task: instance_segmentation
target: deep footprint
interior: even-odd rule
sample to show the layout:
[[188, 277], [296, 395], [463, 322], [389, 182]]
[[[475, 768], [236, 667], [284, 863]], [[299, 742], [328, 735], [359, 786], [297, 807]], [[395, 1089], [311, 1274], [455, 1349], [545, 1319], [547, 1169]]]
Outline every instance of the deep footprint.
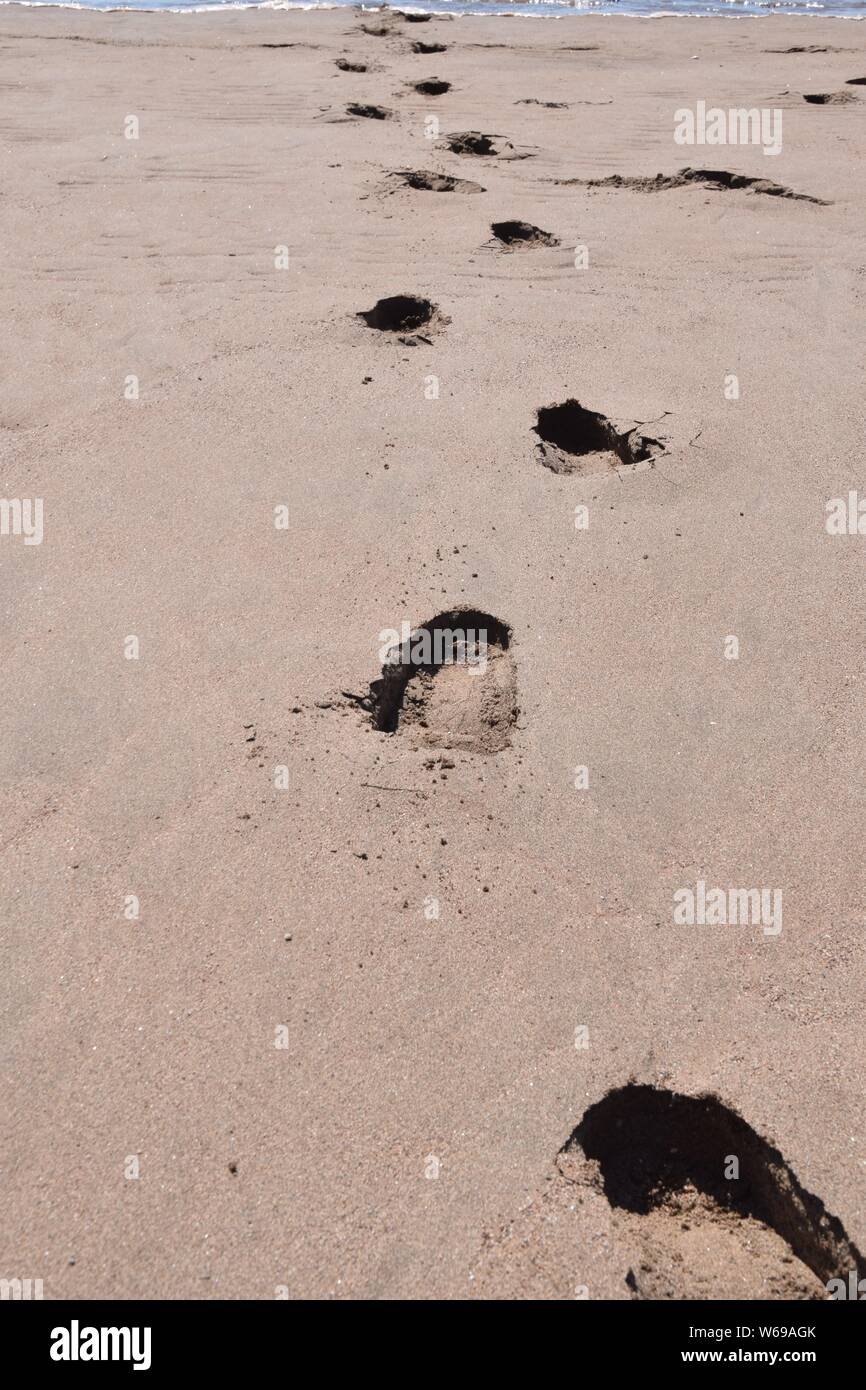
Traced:
[[360, 62], [353, 62], [345, 58], [340, 58], [335, 61], [335, 65], [342, 71], [356, 73], [364, 73], [368, 71], [368, 65]]
[[409, 84], [419, 94], [431, 96], [443, 95], [451, 89], [451, 83], [434, 77]]
[[387, 120], [394, 119], [394, 112], [389, 109], [377, 105], [358, 103], [349, 103], [346, 108], [348, 114], [356, 117], [380, 120]]
[[661, 451], [663, 446], [656, 440], [639, 434], [636, 428], [620, 431], [602, 414], [586, 409], [573, 397], [564, 402], [541, 408], [537, 412], [537, 423], [533, 428], [539, 439], [538, 450], [542, 464], [555, 473], [592, 475], [614, 469], [621, 465], [629, 466], [654, 458], [654, 451]]
[[797, 193], [786, 187], [765, 179], [742, 175], [723, 170], [710, 170], [687, 167], [672, 175], [639, 176], [635, 177], [612, 175], [605, 178], [585, 180], [577, 178], [552, 180], [556, 185], [571, 186], [578, 185], [593, 188], [621, 189], [642, 192], [654, 192], [696, 185], [704, 185], [716, 191], [738, 190], [805, 201], [824, 206], [828, 205], [826, 201], [809, 195]]
[[399, 170], [393, 172], [393, 177], [400, 179], [403, 184], [411, 189], [440, 193], [453, 192], [465, 194], [486, 192], [484, 187], [475, 182], [431, 171]]
[[421, 41], [414, 41], [411, 46], [414, 53], [419, 54], [430, 54], [441, 53], [447, 51], [447, 45], [433, 42], [428, 43]]
[[406, 643], [393, 646], [382, 669], [382, 679], [372, 682], [366, 703], [374, 728], [384, 733], [400, 734], [421, 745], [443, 748], [459, 748], [491, 755], [509, 746], [511, 730], [518, 716], [515, 666], [511, 649], [511, 630], [491, 614], [460, 608], [441, 614], [413, 631]]
[[556, 1167], [567, 1183], [601, 1188], [610, 1205], [619, 1241], [634, 1253], [626, 1281], [634, 1297], [654, 1300], [711, 1299], [826, 1299], [826, 1282], [862, 1268], [862, 1257], [837, 1218], [830, 1216], [819, 1199], [804, 1189], [783, 1157], [734, 1111], [712, 1095], [691, 1097], [644, 1085], [631, 1084], [610, 1093], [589, 1109], [559, 1154]]
[[491, 229], [495, 238], [504, 245], [508, 247], [547, 246], [557, 246], [561, 244], [555, 236], [531, 224], [517, 220], [510, 220], [491, 224]]
[[[361, 318], [369, 327], [378, 331], [403, 335], [414, 334], [424, 327], [428, 332], [449, 322], [439, 311], [437, 306], [425, 298], [402, 294], [380, 299], [371, 310], [358, 312], [357, 317]], [[411, 346], [415, 339], [400, 338]], [[419, 341], [430, 341], [422, 337]]]

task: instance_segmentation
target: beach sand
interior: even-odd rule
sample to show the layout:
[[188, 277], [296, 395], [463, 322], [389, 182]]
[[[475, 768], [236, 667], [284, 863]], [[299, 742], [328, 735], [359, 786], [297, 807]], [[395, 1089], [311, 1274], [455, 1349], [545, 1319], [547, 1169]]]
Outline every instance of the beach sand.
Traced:
[[[106, 14], [12, 7], [0, 11], [0, 301], [7, 349], [0, 392], [3, 497], [44, 500], [43, 543], [1, 536], [2, 614], [3, 1227], [0, 1275], [43, 1278], [46, 1298], [602, 1298], [814, 1295], [827, 1269], [866, 1241], [861, 1036], [864, 998], [863, 537], [827, 533], [826, 502], [863, 487], [866, 88], [866, 30], [846, 21], [436, 18], [424, 23], [353, 13]], [[665, 1126], [640, 1087], [718, 1098], [772, 1148], [740, 1155], [756, 1192], [757, 1164], [827, 1207], [833, 1250], [806, 1258], [818, 1207], [798, 1201], [776, 1230], [699, 1192], [703, 1157], [644, 1216], [618, 1202], [609, 1165], [648, 1154]], [[396, 732], [374, 727], [381, 632], [467, 609], [502, 625], [485, 689], [432, 679]], [[677, 146], [674, 112], [696, 104], [783, 110], [783, 151]], [[696, 884], [781, 892], [783, 927], [677, 923], [673, 895]], [[613, 423], [610, 451], [574, 454], [537, 435], [538, 411], [571, 401]], [[714, 184], [590, 186], [590, 180], [651, 178], [689, 166], [740, 173], [818, 201]], [[397, 294], [430, 301], [434, 321], [383, 331], [357, 316]], [[502, 245], [491, 225], [531, 223], [558, 244]], [[446, 136], [493, 135], [493, 154], [452, 153]], [[599, 1102], [605, 1127], [575, 1150], [569, 1137]], [[450, 192], [407, 186], [406, 173], [450, 177]], [[555, 417], [580, 445], [590, 416]], [[729, 1133], [710, 1116], [712, 1168]], [[635, 462], [615, 450], [641, 436], [651, 441]], [[350, 116], [349, 105], [385, 107], [390, 117]], [[811, 104], [803, 95], [845, 92], [854, 100]], [[436, 77], [451, 89], [429, 96], [412, 85]]]

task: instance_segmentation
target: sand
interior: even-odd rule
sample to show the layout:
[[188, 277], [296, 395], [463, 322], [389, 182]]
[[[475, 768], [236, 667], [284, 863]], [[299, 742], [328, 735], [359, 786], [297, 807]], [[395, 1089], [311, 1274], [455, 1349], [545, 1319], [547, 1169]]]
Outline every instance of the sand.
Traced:
[[[815, 1296], [809, 1269], [784, 1282], [778, 1232], [761, 1220], [756, 1267], [749, 1211], [714, 1223], [714, 1197], [688, 1187], [648, 1210], [646, 1239], [590, 1164], [563, 1196], [560, 1155], [588, 1109], [631, 1082], [718, 1101], [745, 1120], [842, 1230], [834, 1258], [866, 1242], [861, 1036], [864, 1004], [863, 537], [827, 534], [825, 503], [864, 485], [862, 409], [866, 339], [864, 101], [804, 102], [804, 95], [864, 92], [866, 32], [858, 23], [813, 20], [435, 19], [420, 25], [349, 13], [111, 14], [10, 8], [0, 11], [1, 307], [7, 348], [0, 392], [3, 497], [44, 499], [43, 544], [3, 534], [2, 809], [3, 1212], [0, 1275], [43, 1278], [46, 1298], [682, 1298], [664, 1266], [692, 1209], [710, 1234], [686, 1237], [695, 1296]], [[383, 631], [466, 610], [494, 617], [507, 635], [481, 688], [416, 676], [414, 716], [389, 733], [372, 718]], [[697, 103], [784, 111], [783, 151], [677, 146], [674, 111]], [[782, 892], [783, 928], [675, 922], [674, 894], [698, 884]], [[357, 315], [398, 294], [430, 301], [431, 323], [381, 330]], [[741, 174], [819, 201], [691, 180], [631, 185], [689, 167]], [[582, 454], [537, 434], [538, 412], [571, 401], [588, 414], [557, 419]], [[446, 136], [490, 135], [494, 154], [452, 153]], [[518, 221], [550, 238], [502, 243], [490, 226]], [[626, 1122], [621, 1143], [640, 1157], [647, 1135]], [[406, 175], [429, 174], [443, 192], [408, 186]], [[435, 78], [451, 89], [429, 96], [412, 85]]]

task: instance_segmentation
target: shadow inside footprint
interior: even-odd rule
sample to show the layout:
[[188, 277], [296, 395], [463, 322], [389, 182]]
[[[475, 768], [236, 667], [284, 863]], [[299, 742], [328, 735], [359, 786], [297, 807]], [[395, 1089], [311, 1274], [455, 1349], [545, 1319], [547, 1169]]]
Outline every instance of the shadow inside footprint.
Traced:
[[451, 83], [434, 77], [415, 82], [408, 84], [417, 92], [423, 95], [434, 96], [441, 95], [448, 92], [451, 88]]
[[441, 614], [415, 630], [388, 650], [380, 680], [372, 682], [367, 703], [375, 729], [388, 733], [401, 732], [420, 744], [444, 748], [461, 748], [487, 754], [500, 751], [509, 745], [511, 730], [517, 719], [516, 674], [512, 653], [510, 628], [492, 615], [467, 608], [460, 608]]
[[362, 318], [368, 326], [379, 331], [394, 333], [411, 333], [423, 327], [431, 327], [447, 322], [439, 312], [437, 306], [427, 299], [409, 295], [401, 294], [380, 299], [370, 311], [359, 311], [357, 317]]
[[609, 1093], [589, 1109], [558, 1156], [557, 1167], [566, 1180], [601, 1185], [623, 1244], [634, 1247], [633, 1265], [627, 1281], [634, 1297], [649, 1299], [740, 1298], [825, 1299], [827, 1282], [862, 1267], [862, 1258], [838, 1219], [829, 1215], [819, 1199], [804, 1189], [783, 1157], [736, 1113], [712, 1095], [691, 1097], [644, 1085], [631, 1084]]
[[403, 185], [412, 189], [440, 193], [453, 192], [466, 194], [486, 192], [484, 187], [475, 182], [432, 171], [404, 170], [397, 170], [393, 172], [393, 177], [400, 180]]
[[562, 474], [575, 473], [589, 474], [603, 472], [623, 464], [630, 466], [654, 457], [653, 451], [663, 449], [659, 441], [639, 434], [636, 428], [621, 431], [604, 415], [584, 408], [577, 400], [570, 398], [563, 403], [541, 408], [537, 411], [537, 423], [533, 428], [540, 441], [538, 446], [541, 462], [553, 472]]
[[414, 53], [419, 54], [430, 54], [441, 53], [447, 51], [447, 45], [440, 43], [432, 42], [414, 41], [411, 46]]
[[364, 73], [368, 71], [368, 65], [364, 63], [351, 61], [342, 57], [335, 60], [335, 65], [342, 71], [356, 73]]
[[552, 181], [559, 186], [582, 186], [590, 188], [627, 190], [645, 193], [661, 192], [691, 186], [702, 186], [718, 191], [737, 191], [786, 198], [826, 206], [826, 201], [811, 195], [797, 193], [785, 186], [760, 177], [743, 175], [730, 171], [685, 167], [673, 174], [658, 174], [654, 176], [626, 176], [617, 174], [599, 178], [556, 178]]
[[394, 112], [387, 108], [372, 104], [354, 103], [349, 103], [346, 108], [347, 114], [357, 117], [381, 120], [387, 120], [394, 119]]
[[501, 142], [500, 137], [473, 131], [449, 133], [445, 138], [445, 145], [453, 153], [478, 157], [493, 157], [501, 153], [503, 148], [512, 149], [508, 142]]
[[516, 219], [491, 224], [491, 229], [496, 240], [508, 247], [543, 246], [557, 246], [561, 243], [555, 236], [531, 224]]
[[829, 93], [816, 93], [804, 94], [803, 98], [806, 103], [824, 105], [841, 105], [855, 103], [858, 99], [855, 94], [843, 91]]

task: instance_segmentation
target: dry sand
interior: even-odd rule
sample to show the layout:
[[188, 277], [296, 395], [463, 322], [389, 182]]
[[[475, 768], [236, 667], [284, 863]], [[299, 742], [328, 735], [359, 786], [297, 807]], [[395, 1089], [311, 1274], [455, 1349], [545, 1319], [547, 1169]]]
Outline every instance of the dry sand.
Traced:
[[[1, 1276], [43, 1277], [46, 1297], [563, 1297], [821, 1295], [814, 1278], [866, 1242], [864, 1103], [860, 1051], [864, 1004], [863, 538], [826, 533], [825, 502], [864, 486], [862, 405], [866, 339], [865, 120], [866, 31], [855, 22], [459, 19], [407, 24], [325, 13], [101, 14], [7, 8], [0, 13], [2, 309], [6, 346], [0, 398], [3, 497], [44, 499], [44, 543], [3, 535], [2, 860], [4, 1099]], [[665, 1122], [630, 1112], [578, 1159], [568, 1141], [590, 1108], [632, 1081], [693, 1097], [714, 1093], [767, 1142], [745, 1182], [776, 1213], [769, 1225], [710, 1190], [728, 1120], [646, 1199], [644, 1213], [617, 1204], [615, 1164], [665, 1149]], [[464, 606], [501, 621], [495, 688], [469, 706], [437, 683], [397, 732], [378, 731], [358, 700], [380, 676], [379, 632]], [[784, 152], [677, 147], [673, 111], [696, 103], [784, 109]], [[676, 925], [673, 893], [697, 883], [783, 891], [784, 927]], [[590, 459], [567, 459], [533, 432], [538, 410], [572, 399], [616, 424]], [[821, 203], [688, 183], [654, 191], [567, 181], [669, 175], [686, 165], [767, 178]], [[431, 330], [379, 331], [355, 315], [398, 293], [427, 298], [439, 311]], [[559, 242], [507, 249], [492, 239], [491, 223], [525, 220]], [[493, 155], [454, 154], [427, 135], [459, 132], [495, 135]], [[484, 188], [439, 193], [402, 185], [395, 170], [443, 174]], [[657, 444], [633, 464], [616, 452], [635, 424]], [[443, 742], [450, 718], [494, 737]], [[390, 120], [347, 116], [348, 103], [388, 108]], [[412, 89], [432, 76], [452, 85], [436, 97]], [[855, 102], [804, 102], [846, 90]]]

